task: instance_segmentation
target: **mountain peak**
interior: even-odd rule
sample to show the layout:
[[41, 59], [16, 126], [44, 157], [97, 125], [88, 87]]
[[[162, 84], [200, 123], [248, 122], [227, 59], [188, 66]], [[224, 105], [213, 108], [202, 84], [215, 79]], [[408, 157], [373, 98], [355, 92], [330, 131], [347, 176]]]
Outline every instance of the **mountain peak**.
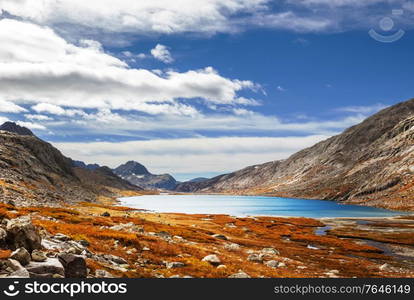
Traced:
[[31, 130], [25, 127], [19, 125], [13, 122], [8, 122], [10, 121], [6, 122], [0, 126], [0, 130], [18, 134], [18, 135], [27, 136], [35, 136]]
[[146, 167], [139, 163], [135, 161], [128, 161], [128, 162], [116, 168], [115, 171], [116, 174], [124, 176], [129, 175], [149, 175], [151, 174], [147, 169]]

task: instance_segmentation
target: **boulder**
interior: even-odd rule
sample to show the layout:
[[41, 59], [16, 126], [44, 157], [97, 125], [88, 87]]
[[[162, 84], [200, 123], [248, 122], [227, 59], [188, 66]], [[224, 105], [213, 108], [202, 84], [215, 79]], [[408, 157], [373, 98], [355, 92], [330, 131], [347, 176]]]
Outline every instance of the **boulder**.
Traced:
[[28, 250], [27, 251], [31, 252], [36, 249], [41, 249], [41, 238], [39, 233], [33, 225], [28, 217], [22, 217], [10, 220], [9, 220], [6, 227], [7, 235], [6, 239], [8, 244], [11, 249], [16, 249], [22, 247]]
[[33, 261], [38, 262], [43, 262], [47, 260], [47, 257], [43, 251], [38, 250], [34, 250], [31, 255]]
[[57, 274], [63, 276], [65, 275], [65, 270], [61, 262], [56, 258], [48, 258], [46, 261], [42, 262], [34, 262], [32, 261], [28, 266], [27, 264], [26, 268], [29, 272], [31, 276], [32, 277], [36, 278], [47, 277], [53, 277], [53, 275]]
[[58, 255], [58, 258], [64, 268], [66, 278], [86, 278], [87, 276], [87, 268], [85, 259], [82, 256], [65, 253], [63, 253]]
[[202, 260], [203, 261], [207, 262], [215, 266], [217, 266], [221, 264], [221, 261], [217, 255], [212, 254], [212, 255], [205, 256]]
[[11, 258], [15, 260], [19, 261], [20, 264], [24, 266], [30, 263], [31, 259], [30, 253], [24, 248], [22, 247], [17, 249], [13, 252], [12, 253], [10, 257]]
[[6, 246], [6, 242], [7, 232], [2, 228], [0, 228], [0, 248], [5, 248]]

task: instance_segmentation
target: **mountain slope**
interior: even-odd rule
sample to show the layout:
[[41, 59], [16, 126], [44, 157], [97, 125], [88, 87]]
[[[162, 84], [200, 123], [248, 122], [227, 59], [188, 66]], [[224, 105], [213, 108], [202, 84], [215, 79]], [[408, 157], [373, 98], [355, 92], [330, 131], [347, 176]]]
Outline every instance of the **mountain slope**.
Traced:
[[352, 127], [340, 134], [301, 151], [284, 160], [271, 162], [260, 165], [248, 167], [242, 170], [229, 174], [223, 175], [198, 183], [184, 183], [178, 186], [176, 191], [191, 192], [227, 192], [243, 194], [265, 194], [288, 197], [337, 200], [366, 205], [400, 209], [409, 209], [414, 210], [414, 98], [383, 110], [367, 119], [360, 124]]
[[114, 169], [114, 173], [120, 177], [137, 186], [141, 187], [145, 189], [158, 189], [173, 190], [177, 186], [177, 182], [171, 175], [167, 174], [158, 175], [152, 174], [146, 169], [146, 167], [139, 163], [134, 161], [130, 161]]
[[15, 126], [2, 126], [3, 129], [13, 130], [13, 132], [7, 131], [0, 131], [0, 201], [12, 201], [18, 204], [33, 205], [47, 204], [49, 205], [60, 202], [91, 201], [95, 200], [98, 195], [114, 195], [113, 188], [126, 189], [139, 189], [134, 187], [112, 174], [111, 175], [117, 177], [107, 181], [100, 181], [96, 178], [108, 177], [108, 174], [102, 175], [98, 173], [91, 171], [89, 176], [79, 176], [73, 166], [73, 160], [62, 155], [60, 151], [55, 148], [50, 144], [32, 135], [25, 135], [26, 129], [21, 131], [24, 135], [17, 134], [14, 131]]

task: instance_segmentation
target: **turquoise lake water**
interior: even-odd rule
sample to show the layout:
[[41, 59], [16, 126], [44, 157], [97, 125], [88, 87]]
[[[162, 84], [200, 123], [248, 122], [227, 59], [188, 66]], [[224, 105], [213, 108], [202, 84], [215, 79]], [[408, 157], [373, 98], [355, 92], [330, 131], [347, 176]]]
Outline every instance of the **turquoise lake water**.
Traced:
[[157, 212], [172, 213], [207, 214], [226, 214], [234, 216], [298, 216], [315, 218], [328, 217], [385, 217], [404, 214], [405, 213], [376, 208], [351, 205], [343, 205], [333, 201], [311, 200], [272, 197], [254, 196], [233, 196], [211, 195], [148, 195], [136, 197], [120, 198], [121, 205], [129, 207]]

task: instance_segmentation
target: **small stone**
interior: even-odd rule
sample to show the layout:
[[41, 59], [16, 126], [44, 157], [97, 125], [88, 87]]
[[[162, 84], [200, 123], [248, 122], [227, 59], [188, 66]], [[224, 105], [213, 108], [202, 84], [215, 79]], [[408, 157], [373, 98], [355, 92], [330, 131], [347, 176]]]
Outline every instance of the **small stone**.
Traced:
[[279, 268], [284, 267], [286, 267], [286, 264], [282, 262], [281, 261], [278, 265]]
[[103, 217], [110, 217], [111, 216], [109, 212], [105, 212], [100, 215]]
[[263, 256], [258, 254], [252, 253], [254, 254], [250, 254], [247, 259], [250, 261], [260, 263], [264, 262], [263, 261]]
[[22, 270], [18, 270], [11, 273], [6, 277], [10, 278], [30, 278], [30, 276], [29, 272], [25, 269], [20, 269]]
[[44, 262], [34, 262], [32, 261], [28, 266], [27, 264], [26, 268], [29, 272], [41, 277], [42, 277], [42, 275], [52, 276], [54, 274], [58, 274], [62, 276], [64, 276], [65, 272], [64, 268], [60, 261], [56, 258], [49, 258]]
[[84, 240], [79, 240], [78, 243], [83, 246], [85, 247], [89, 247], [90, 245], [90, 243], [88, 241]]
[[151, 251], [150, 248], [146, 247], [144, 247], [143, 246], [142, 251]]
[[383, 271], [389, 268], [390, 266], [386, 263], [382, 265], [379, 267], [379, 270]]
[[239, 279], [246, 278], [250, 278], [250, 276], [246, 273], [240, 270], [238, 273], [233, 274], [228, 277], [229, 278], [235, 278]]
[[219, 234], [214, 234], [211, 236], [217, 239], [225, 240], [229, 240], [228, 239], [225, 235]]
[[228, 268], [224, 265], [221, 265], [217, 266], [218, 271], [219, 270]]
[[270, 261], [265, 262], [265, 265], [272, 268], [277, 268], [279, 266], [279, 262], [274, 260], [270, 260]]
[[98, 278], [113, 278], [112, 274], [111, 274], [105, 270], [103, 270], [99, 269], [95, 271], [95, 277]]
[[47, 257], [43, 251], [38, 250], [34, 250], [31, 255], [33, 261], [38, 262], [43, 262], [47, 260]]
[[273, 248], [263, 248], [261, 251], [262, 254], [269, 255], [280, 255], [280, 252], [277, 250]]
[[24, 266], [25, 265], [29, 264], [31, 260], [30, 254], [25, 248], [21, 247], [22, 248], [19, 248], [12, 253], [10, 257], [20, 262], [20, 264]]
[[55, 239], [61, 241], [68, 241], [72, 239], [66, 235], [65, 235], [61, 233], [58, 233], [52, 237]]
[[221, 261], [217, 255], [211, 254], [213, 255], [208, 255], [203, 258], [202, 261], [208, 262], [209, 263], [213, 265], [220, 265]]
[[234, 243], [228, 243], [230, 244], [226, 244], [224, 247], [226, 250], [231, 251], [236, 251], [240, 250], [240, 246], [238, 244]]
[[166, 266], [169, 269], [174, 268], [178, 268], [185, 267], [186, 265], [185, 263], [179, 262], [168, 262], [167, 261]]

